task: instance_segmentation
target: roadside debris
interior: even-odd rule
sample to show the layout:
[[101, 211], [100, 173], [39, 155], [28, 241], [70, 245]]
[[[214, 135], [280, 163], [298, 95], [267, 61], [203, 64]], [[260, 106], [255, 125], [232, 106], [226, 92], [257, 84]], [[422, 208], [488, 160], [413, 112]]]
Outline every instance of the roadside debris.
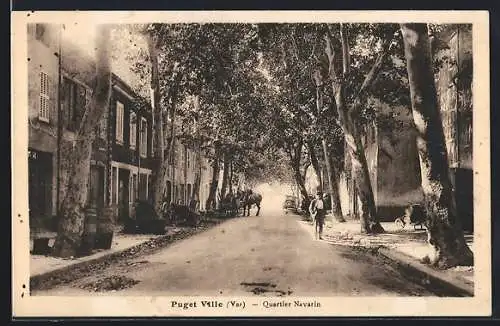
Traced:
[[138, 281], [127, 277], [116, 275], [108, 277], [92, 282], [87, 283], [81, 286], [80, 288], [91, 291], [95, 292], [116, 291], [121, 290], [132, 287], [140, 282]]

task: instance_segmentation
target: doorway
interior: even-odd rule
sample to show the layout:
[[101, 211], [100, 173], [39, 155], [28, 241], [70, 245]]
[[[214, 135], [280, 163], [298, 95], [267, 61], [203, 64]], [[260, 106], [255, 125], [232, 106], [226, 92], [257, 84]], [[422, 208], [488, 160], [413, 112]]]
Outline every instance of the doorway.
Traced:
[[52, 215], [52, 179], [53, 175], [52, 168], [52, 154], [47, 152], [43, 152], [29, 149], [28, 152], [29, 185], [28, 189], [29, 213], [30, 225], [35, 226], [42, 226], [44, 220], [48, 218]]
[[90, 170], [89, 195], [89, 204], [97, 209], [99, 215], [104, 205], [104, 167], [95, 165], [92, 165]]
[[126, 221], [129, 217], [129, 180], [130, 174], [129, 170], [123, 169], [119, 169], [118, 178], [118, 216], [121, 221]]

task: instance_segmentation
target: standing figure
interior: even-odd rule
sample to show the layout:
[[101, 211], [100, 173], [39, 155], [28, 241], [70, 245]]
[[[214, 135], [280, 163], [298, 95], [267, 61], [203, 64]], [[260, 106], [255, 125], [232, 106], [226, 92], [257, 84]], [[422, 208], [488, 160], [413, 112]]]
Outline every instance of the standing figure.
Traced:
[[323, 239], [322, 236], [326, 213], [325, 206], [321, 191], [318, 191], [315, 198], [311, 202], [309, 206], [309, 211], [315, 225], [315, 235], [316, 239]]

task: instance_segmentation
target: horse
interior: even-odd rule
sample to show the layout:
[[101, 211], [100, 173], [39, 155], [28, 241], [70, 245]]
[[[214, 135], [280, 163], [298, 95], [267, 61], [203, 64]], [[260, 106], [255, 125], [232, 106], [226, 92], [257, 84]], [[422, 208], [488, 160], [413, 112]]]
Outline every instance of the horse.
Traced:
[[252, 190], [248, 190], [240, 193], [238, 197], [241, 207], [243, 207], [243, 216], [245, 216], [245, 212], [247, 212], [246, 216], [250, 216], [250, 211], [251, 207], [255, 204], [256, 205], [258, 209], [256, 215], [257, 216], [259, 216], [260, 209], [260, 205], [262, 200], [262, 196], [258, 193], [254, 193]]

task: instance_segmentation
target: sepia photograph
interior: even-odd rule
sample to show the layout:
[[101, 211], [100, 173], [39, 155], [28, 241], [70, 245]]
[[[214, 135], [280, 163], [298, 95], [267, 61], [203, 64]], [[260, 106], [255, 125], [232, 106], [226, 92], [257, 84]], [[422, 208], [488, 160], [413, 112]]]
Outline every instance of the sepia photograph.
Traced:
[[487, 12], [344, 12], [157, 12], [12, 12], [12, 76], [13, 276], [13, 314], [20, 316], [334, 316], [427, 315], [491, 315], [491, 277], [489, 147], [489, 45]]

